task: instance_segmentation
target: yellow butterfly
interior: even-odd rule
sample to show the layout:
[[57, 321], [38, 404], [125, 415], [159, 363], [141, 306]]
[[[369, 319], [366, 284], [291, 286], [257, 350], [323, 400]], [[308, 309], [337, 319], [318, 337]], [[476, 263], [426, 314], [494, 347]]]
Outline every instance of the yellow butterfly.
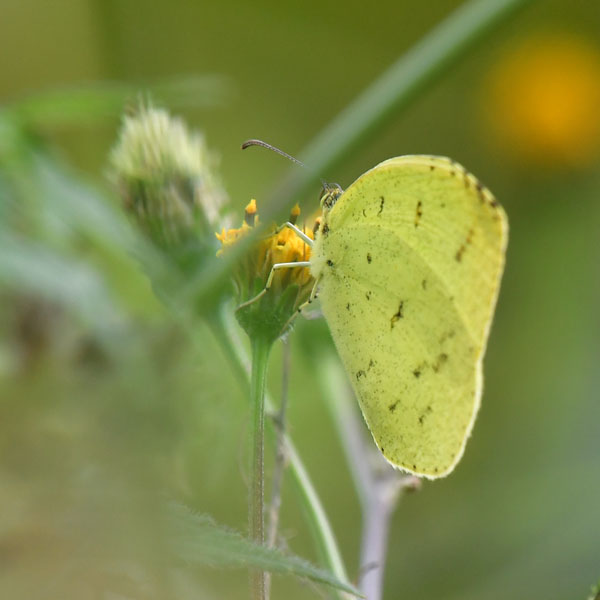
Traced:
[[490, 191], [460, 165], [448, 158], [416, 155], [388, 159], [359, 177], [345, 192], [338, 186], [325, 186], [321, 196], [322, 221], [314, 241], [290, 223], [286, 223], [312, 248], [310, 261], [276, 264], [272, 270], [290, 267], [309, 267], [316, 282], [312, 297], [318, 293], [325, 318], [354, 389], [367, 424], [380, 451], [392, 465], [420, 476], [436, 478], [449, 474], [461, 458], [479, 407], [482, 391], [482, 364], [504, 265], [508, 231], [507, 216]]

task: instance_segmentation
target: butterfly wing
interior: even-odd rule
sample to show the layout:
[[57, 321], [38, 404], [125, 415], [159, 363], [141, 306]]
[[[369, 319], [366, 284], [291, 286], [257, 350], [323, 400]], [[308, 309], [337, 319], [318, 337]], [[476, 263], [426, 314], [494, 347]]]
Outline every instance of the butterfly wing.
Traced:
[[481, 366], [504, 263], [507, 234], [506, 216], [489, 191], [458, 164], [442, 157], [408, 156], [387, 160], [363, 175], [343, 193], [331, 210], [324, 215], [322, 229], [311, 254], [311, 270], [320, 283], [319, 298], [337, 348], [350, 377], [366, 421], [382, 453], [391, 463], [408, 471], [433, 478], [448, 474], [460, 459], [478, 409], [482, 386]]

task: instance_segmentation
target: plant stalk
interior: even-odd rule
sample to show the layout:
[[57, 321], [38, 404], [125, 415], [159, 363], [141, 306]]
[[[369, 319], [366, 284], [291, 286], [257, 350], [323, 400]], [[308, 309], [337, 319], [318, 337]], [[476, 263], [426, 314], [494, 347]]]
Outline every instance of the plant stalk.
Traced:
[[[252, 416], [250, 433], [252, 452], [252, 465], [250, 479], [249, 510], [249, 527], [250, 537], [255, 543], [260, 545], [264, 544], [264, 418], [266, 375], [269, 355], [272, 345], [271, 341], [258, 335], [252, 341], [252, 364], [250, 394]], [[256, 600], [265, 600], [266, 587], [265, 585], [266, 575], [265, 571], [253, 569], [250, 574], [251, 588], [251, 599]]]
[[[289, 340], [281, 339], [283, 359], [282, 370], [282, 384], [280, 405], [278, 413], [270, 417], [276, 432], [275, 449], [275, 456], [272, 479], [271, 498], [268, 509], [268, 523], [266, 537], [266, 546], [272, 549], [276, 544], [281, 502], [281, 490], [284, 472], [287, 462], [286, 444], [284, 439], [289, 387], [289, 375], [291, 367], [291, 349]], [[270, 599], [271, 573], [266, 574], [266, 599]]]
[[406, 489], [418, 487], [419, 481], [416, 477], [402, 474], [391, 467], [376, 448], [371, 439], [365, 435], [365, 429], [344, 372], [339, 362], [331, 356], [323, 355], [316, 358], [319, 381], [325, 393], [335, 426], [338, 432], [361, 506], [362, 520], [362, 534], [360, 560], [359, 588], [368, 600], [381, 600], [382, 596], [390, 522], [402, 494]]
[[[349, 582], [344, 563], [332, 528], [318, 494], [296, 448], [288, 434], [284, 432], [282, 438], [285, 445], [287, 458], [289, 462], [289, 470], [296, 489], [296, 494], [302, 507], [315, 543], [321, 563], [327, 566], [340, 581]], [[241, 340], [237, 338], [232, 319], [227, 317], [225, 311], [218, 311], [208, 321], [212, 331], [235, 372], [242, 382], [246, 384], [251, 367]], [[273, 413], [276, 409], [272, 400], [265, 393], [265, 408], [268, 413]], [[267, 419], [269, 434], [276, 435], [276, 429], [271, 419]], [[338, 598], [347, 598], [348, 595], [340, 591], [336, 591]]]

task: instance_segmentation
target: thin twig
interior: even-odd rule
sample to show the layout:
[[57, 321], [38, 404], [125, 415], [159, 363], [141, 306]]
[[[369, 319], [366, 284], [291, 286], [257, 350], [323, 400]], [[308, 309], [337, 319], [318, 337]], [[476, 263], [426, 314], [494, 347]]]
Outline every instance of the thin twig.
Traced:
[[334, 418], [360, 502], [362, 515], [362, 537], [360, 563], [359, 588], [368, 600], [378, 600], [382, 599], [383, 579], [387, 550], [387, 542], [391, 517], [404, 490], [417, 488], [421, 481], [416, 477], [402, 474], [389, 465], [367, 436], [344, 372], [339, 362], [332, 357], [326, 358], [320, 357], [321, 366], [319, 370]]

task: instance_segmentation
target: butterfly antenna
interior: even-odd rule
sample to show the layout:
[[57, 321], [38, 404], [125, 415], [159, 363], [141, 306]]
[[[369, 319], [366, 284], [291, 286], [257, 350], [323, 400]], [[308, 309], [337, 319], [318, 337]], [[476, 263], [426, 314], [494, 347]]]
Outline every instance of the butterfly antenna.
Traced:
[[273, 151], [285, 157], [291, 161], [301, 166], [306, 168], [306, 165], [294, 157], [276, 147], [261, 140], [255, 139], [250, 139], [243, 143], [241, 147], [243, 150], [251, 146], [260, 146]]
[[[249, 147], [254, 146], [259, 146], [268, 149], [277, 153], [302, 167], [307, 168], [305, 164], [299, 160], [287, 153], [276, 147], [261, 140], [257, 139], [249, 139], [240, 146], [243, 150]], [[320, 178], [321, 183], [324, 187], [327, 186], [326, 182]]]

